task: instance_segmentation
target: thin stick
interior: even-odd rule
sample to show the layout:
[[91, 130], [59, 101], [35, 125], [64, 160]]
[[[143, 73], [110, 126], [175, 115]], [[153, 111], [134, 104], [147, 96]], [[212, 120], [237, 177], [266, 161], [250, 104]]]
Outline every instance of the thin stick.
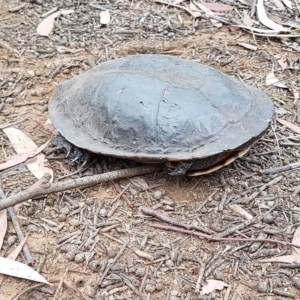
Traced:
[[123, 245], [116, 256], [115, 257], [112, 262], [108, 264], [105, 270], [100, 278], [97, 283], [98, 286], [100, 286], [103, 280], [111, 268], [119, 258], [122, 254], [127, 246], [129, 242], [129, 239], [127, 242], [123, 244]]
[[57, 300], [59, 297], [60, 291], [64, 282], [64, 280], [68, 272], [69, 268], [69, 267], [68, 265], [61, 279], [60, 280], [59, 285], [57, 289], [53, 298], [53, 300]]
[[300, 162], [295, 162], [297, 163], [293, 163], [279, 167], [275, 168], [272, 168], [260, 170], [260, 173], [266, 175], [271, 175], [280, 173], [285, 172], [291, 170], [293, 170], [297, 168], [300, 168]]
[[[13, 208], [14, 207], [8, 207], [7, 210], [8, 214], [9, 214], [14, 227], [19, 240], [21, 243], [25, 238], [25, 237], [22, 231], [16, 214]], [[34, 261], [34, 260], [28, 247], [26, 243], [25, 243], [22, 249], [23, 253], [28, 264], [28, 265], [32, 265]]]
[[199, 231], [209, 234], [211, 233], [211, 231], [201, 227], [200, 226], [190, 225], [183, 223], [175, 219], [171, 218], [152, 209], [148, 207], [141, 207], [141, 211], [145, 214], [150, 215], [158, 219], [170, 224], [184, 228], [188, 230], [194, 230], [192, 229]]
[[238, 241], [247, 242], [252, 241], [254, 242], [271, 243], [279, 244], [284, 245], [288, 245], [293, 247], [300, 248], [300, 245], [298, 245], [291, 243], [278, 240], [267, 239], [253, 238], [223, 238], [215, 237], [211, 235], [207, 235], [202, 233], [183, 229], [172, 226], [166, 226], [158, 224], [154, 224], [149, 226], [151, 226], [151, 227], [172, 231], [189, 234], [191, 235], [195, 235], [202, 239], [205, 239], [209, 241], [223, 241], [240, 242]]
[[140, 167], [109, 172], [92, 176], [88, 176], [81, 178], [58, 183], [49, 183], [51, 175], [47, 173], [38, 181], [31, 186], [25, 190], [15, 195], [6, 198], [0, 201], [0, 210], [4, 209], [6, 208], [36, 197], [48, 194], [60, 192], [76, 188], [80, 188], [95, 185], [101, 182], [109, 181], [122, 178], [131, 177], [135, 176], [154, 172], [160, 170], [161, 168], [154, 166], [143, 166]]
[[143, 290], [146, 280], [148, 276], [149, 266], [147, 266], [146, 269], [145, 274], [143, 278], [140, 286], [139, 291], [141, 294], [143, 291]]

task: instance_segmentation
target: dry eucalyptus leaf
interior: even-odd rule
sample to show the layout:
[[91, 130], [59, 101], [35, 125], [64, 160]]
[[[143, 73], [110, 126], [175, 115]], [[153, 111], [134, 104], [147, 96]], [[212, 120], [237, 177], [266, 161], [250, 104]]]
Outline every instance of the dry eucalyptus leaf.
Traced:
[[[292, 242], [293, 244], [298, 245], [300, 246], [300, 225], [299, 228], [298, 226], [296, 230], [295, 230]], [[293, 251], [297, 254], [300, 254], [300, 249], [295, 247], [293, 247]]]
[[148, 186], [147, 182], [142, 178], [140, 177], [132, 177], [134, 178], [129, 178], [130, 182], [142, 188], [147, 188]]
[[26, 165], [27, 167], [35, 177], [39, 179], [43, 177], [45, 173], [51, 174], [53, 180], [53, 170], [50, 168], [44, 166], [45, 156], [44, 154], [40, 153], [49, 143], [49, 141], [38, 148], [36, 144], [25, 134], [21, 131], [12, 127], [8, 127], [10, 128], [3, 129], [18, 155], [12, 157], [13, 160], [22, 160], [18, 163], [26, 161], [29, 158], [35, 156], [36, 159]]
[[201, 10], [205, 12], [206, 14], [210, 14], [212, 15], [214, 14], [210, 9], [198, 2], [192, 1], [193, 4]]
[[252, 20], [249, 14], [245, 11], [244, 10], [243, 23], [247, 26], [252, 27], [254, 23], [254, 22], [253, 18]]
[[275, 5], [276, 5], [277, 9], [280, 10], [284, 10], [285, 8], [282, 2], [280, 1], [282, 0], [273, 0]]
[[104, 10], [100, 12], [100, 22], [102, 25], [106, 25], [109, 24], [110, 20], [110, 14], [108, 10]]
[[277, 121], [283, 125], [287, 127], [293, 131], [299, 134], [300, 134], [300, 127], [292, 123], [282, 119], [276, 118]]
[[7, 212], [5, 208], [4, 210], [0, 211], [0, 251], [1, 249], [3, 244], [5, 233], [6, 235], [7, 227]]
[[279, 59], [277, 61], [280, 66], [281, 66], [282, 70], [285, 70], [288, 66], [287, 59], [285, 55], [283, 56]]
[[294, 98], [294, 102], [292, 103], [296, 104], [299, 99], [299, 92], [297, 90], [293, 89]]
[[212, 11], [221, 12], [226, 12], [231, 11], [235, 8], [234, 7], [226, 4], [216, 3], [208, 3], [202, 2], [201, 5], [207, 8]]
[[272, 85], [282, 88], [287, 88], [287, 86], [283, 83], [278, 80], [275, 75], [274, 72], [271, 72], [271, 73], [267, 75], [266, 80], [266, 85]]
[[215, 280], [209, 279], [211, 280], [206, 280], [207, 282], [208, 283], [204, 285], [202, 291], [203, 295], [208, 294], [214, 291], [215, 290], [221, 290], [225, 287], [228, 287], [228, 284], [224, 283], [223, 281]]
[[259, 21], [264, 25], [269, 28], [274, 30], [281, 31], [289, 31], [282, 26], [274, 22], [270, 19], [268, 17], [265, 10], [264, 5], [264, 1], [262, 0], [257, 0], [257, 12]]
[[37, 29], [37, 33], [40, 35], [44, 36], [48, 36], [51, 32], [54, 26], [54, 23], [55, 19], [61, 15], [67, 15], [75, 12], [73, 11], [75, 10], [62, 10], [52, 14], [46, 18], [38, 25]]
[[190, 2], [190, 7], [189, 7], [191, 12], [192, 12], [193, 15], [191, 15], [195, 18], [201, 17], [201, 13], [196, 5], [192, 2]]
[[292, 9], [292, 2], [289, 0], [282, 0], [285, 6], [286, 6], [291, 9]]
[[290, 263], [300, 263], [300, 254], [294, 254], [296, 255], [291, 255], [279, 256], [271, 258], [260, 260], [258, 261], [263, 262], [273, 262]]
[[34, 281], [50, 284], [48, 281], [32, 268], [22, 263], [7, 258], [1, 257], [0, 258], [0, 273], [3, 274], [16, 277]]
[[224, 25], [222, 23], [216, 20], [212, 19], [210, 19], [210, 21], [212, 24], [214, 26], [218, 28], [222, 27]]
[[236, 43], [239, 45], [247, 49], [255, 51], [257, 50], [257, 46], [245, 43], [241, 43], [243, 42], [239, 43]]

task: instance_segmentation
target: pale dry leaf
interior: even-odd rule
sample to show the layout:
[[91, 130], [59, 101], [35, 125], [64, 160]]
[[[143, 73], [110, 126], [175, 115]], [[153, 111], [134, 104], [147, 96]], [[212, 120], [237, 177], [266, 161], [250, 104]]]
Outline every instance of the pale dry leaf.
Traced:
[[216, 20], [212, 19], [210, 19], [210, 21], [214, 27], [219, 28], [220, 28], [224, 25], [222, 23]]
[[201, 17], [201, 12], [200, 12], [198, 7], [191, 1], [189, 7], [190, 11], [194, 14], [192, 16], [195, 18]]
[[102, 25], [106, 25], [109, 24], [110, 20], [110, 15], [109, 10], [104, 10], [100, 12], [100, 22]]
[[[300, 247], [300, 226], [298, 227], [297, 228], [294, 233], [292, 243], [296, 245], [299, 245]], [[295, 254], [299, 254], [300, 256], [300, 249], [295, 247], [293, 247], [293, 252], [294, 250]]]
[[56, 47], [58, 52], [61, 53], [76, 53], [84, 51], [84, 49], [83, 48], [73, 49], [62, 46], [58, 46]]
[[236, 204], [233, 204], [229, 205], [229, 208], [238, 215], [247, 220], [251, 220], [253, 217], [252, 215], [240, 206]]
[[37, 146], [28, 136], [21, 131], [13, 127], [10, 127], [3, 130], [8, 137], [15, 150], [20, 156], [25, 155], [29, 153], [40, 153], [35, 156], [36, 159], [34, 161], [27, 163], [27, 167], [35, 177], [39, 179], [43, 177], [45, 173], [48, 173], [52, 176], [51, 183], [53, 179], [53, 170], [50, 168], [44, 166], [45, 159], [45, 155], [39, 152], [43, 149], [49, 144], [50, 140], [39, 148]]
[[288, 66], [288, 64], [287, 59], [285, 55], [284, 55], [279, 59], [277, 61], [280, 66], [281, 66], [282, 70], [285, 70]]
[[259, 21], [264, 25], [269, 28], [274, 30], [281, 31], [289, 31], [286, 29], [282, 26], [274, 22], [270, 19], [268, 17], [265, 10], [264, 5], [264, 0], [257, 0], [257, 13]]
[[203, 295], [208, 294], [214, 291], [215, 290], [221, 290], [225, 287], [228, 287], [228, 284], [224, 283], [223, 281], [215, 280], [209, 279], [211, 280], [206, 280], [207, 282], [208, 283], [203, 286], [202, 291]]
[[300, 134], [300, 127], [288, 121], [282, 119], [276, 118], [277, 121], [283, 125], [287, 127], [293, 131], [299, 134]]
[[46, 130], [54, 135], [58, 135], [59, 133], [52, 123], [50, 119], [48, 118], [49, 119], [45, 122], [44, 127]]
[[292, 9], [292, 2], [289, 0], [282, 0], [285, 6], [286, 6], [291, 9]]
[[[8, 259], [15, 260], [18, 256], [22, 249], [26, 241], [27, 237], [27, 235], [20, 244], [7, 256]], [[0, 287], [5, 277], [5, 275], [1, 274], [0, 275]]]
[[243, 19], [242, 19], [244, 24], [247, 26], [252, 27], [254, 23], [254, 22], [253, 18], [252, 20], [249, 14], [245, 11], [244, 12]]
[[282, 2], [280, 1], [282, 0], [273, 0], [275, 5], [276, 5], [277, 9], [280, 10], [284, 10], [285, 8]]
[[283, 83], [278, 80], [275, 75], [274, 72], [269, 73], [266, 77], [266, 84], [267, 86], [272, 85], [277, 86], [275, 87], [286, 88], [288, 87]]
[[221, 12], [228, 12], [233, 10], [234, 8], [235, 7], [226, 4], [216, 3], [207, 3], [201, 2], [201, 6], [202, 5], [212, 11]]
[[5, 208], [4, 210], [0, 211], [0, 249], [1, 251], [4, 239], [7, 229], [7, 212]]
[[147, 183], [143, 178], [139, 177], [132, 177], [134, 178], [129, 178], [130, 182], [138, 186], [139, 187], [144, 188], [148, 188], [148, 184]]
[[294, 102], [292, 103], [296, 104], [298, 102], [299, 98], [299, 92], [297, 90], [293, 89], [294, 98]]
[[208, 8], [203, 5], [201, 4], [203, 3], [196, 2], [192, 0], [192, 3], [197, 7], [204, 12], [209, 15], [214, 15], [214, 13]]
[[173, 0], [172, 3], [173, 4], [175, 4], [176, 5], [181, 3], [185, 1], [186, 0]]
[[240, 43], [236, 43], [239, 45], [247, 49], [255, 51], [257, 50], [257, 46], [241, 42]]
[[37, 33], [40, 35], [44, 36], [48, 36], [51, 32], [54, 26], [54, 23], [55, 19], [61, 15], [67, 15], [75, 12], [73, 11], [75, 10], [61, 10], [50, 15], [46, 18], [38, 25], [37, 29]]
[[290, 263], [300, 263], [300, 254], [294, 254], [296, 255], [291, 255], [279, 256], [266, 259], [260, 260], [258, 261], [263, 262], [273, 262]]
[[238, 1], [247, 6], [251, 6], [251, 3], [247, 0], [240, 0]]
[[45, 283], [50, 285], [50, 284], [46, 279], [33, 269], [30, 267], [22, 263], [7, 258], [1, 257], [0, 258], [0, 273], [6, 275], [12, 276], [29, 280]]

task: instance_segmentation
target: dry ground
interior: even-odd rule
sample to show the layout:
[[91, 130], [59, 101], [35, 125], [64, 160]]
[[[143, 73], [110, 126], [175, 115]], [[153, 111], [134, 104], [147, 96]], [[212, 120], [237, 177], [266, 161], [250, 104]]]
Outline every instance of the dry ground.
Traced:
[[[191, 235], [153, 228], [159, 221], [142, 214], [140, 206], [151, 207], [164, 214], [186, 223], [207, 228], [217, 234], [229, 228], [236, 228], [227, 238], [268, 238], [291, 242], [300, 220], [300, 205], [297, 191], [300, 175], [298, 169], [274, 175], [261, 175], [258, 170], [289, 164], [299, 160], [299, 136], [275, 121], [267, 133], [251, 150], [246, 157], [210, 175], [195, 178], [171, 177], [163, 172], [139, 177], [132, 180], [125, 179], [84, 189], [55, 194], [25, 203], [19, 211], [18, 216], [23, 232], [28, 234], [28, 246], [35, 260], [33, 266], [36, 270], [44, 258], [40, 273], [54, 285], [37, 287], [23, 294], [19, 299], [53, 299], [55, 291], [59, 288], [58, 299], [208, 299], [267, 299], [300, 298], [300, 293], [295, 284], [299, 266], [274, 263], [261, 263], [259, 259], [292, 253], [291, 247], [275, 244], [228, 241], [210, 242]], [[135, 53], [161, 53], [175, 55], [209, 65], [265, 90], [273, 98], [279, 117], [297, 124], [299, 106], [291, 90], [264, 85], [266, 76], [274, 67], [280, 80], [299, 90], [299, 40], [259, 38], [227, 26], [216, 28], [206, 19], [195, 20], [182, 10], [164, 6], [151, 1], [107, 0], [95, 2], [83, 0], [32, 1], [2, 0], [0, 4], [0, 98], [1, 102], [0, 125], [26, 119], [16, 126], [34, 140], [40, 146], [51, 137], [43, 125], [47, 119], [47, 104], [57, 84], [89, 69], [92, 61], [98, 63]], [[5, 193], [15, 193], [29, 186], [36, 181], [23, 163], [20, 167], [1, 172], [2, 188]], [[41, 15], [55, 7], [62, 9], [74, 9], [75, 13], [57, 20], [53, 31], [49, 37], [38, 36], [35, 29], [42, 19]], [[67, 160], [61, 152], [51, 153], [51, 146], [45, 150], [56, 181], [68, 171], [74, 171], [80, 166]], [[0, 288], [0, 299], [13, 299], [17, 293], [33, 286], [34, 282], [6, 276]], [[128, 163], [100, 157], [98, 162], [82, 174], [70, 176], [74, 178], [123, 167]], [[204, 295], [195, 292], [200, 271], [205, 271], [201, 280], [201, 290], [207, 279], [216, 279], [227, 283], [230, 287]], [[237, 204], [251, 214], [258, 217], [266, 214], [265, 218], [247, 226], [237, 228], [246, 221], [229, 207], [233, 204]], [[16, 234], [10, 222], [0, 256], [6, 256], [17, 245], [10, 242]], [[110, 259], [114, 258], [127, 240], [128, 245], [100, 284], [97, 283]], [[1, 133], [1, 158], [15, 153], [5, 134]], [[95, 6], [109, 9], [112, 17], [110, 24], [104, 26], [99, 23], [99, 10]], [[282, 72], [275, 60], [286, 53], [290, 63], [289, 68]], [[111, 207], [115, 197], [130, 183], [129, 189], [115, 202], [119, 205], [113, 214]], [[252, 51], [238, 45], [239, 42], [256, 45], [258, 50]], [[61, 244], [59, 239], [77, 231], [78, 235]], [[277, 184], [260, 188], [280, 176]], [[163, 260], [148, 265], [150, 257]], [[28, 5], [15, 11], [8, 11], [24, 3]], [[23, 256], [17, 259], [25, 263]], [[60, 280], [66, 283], [59, 287]]]

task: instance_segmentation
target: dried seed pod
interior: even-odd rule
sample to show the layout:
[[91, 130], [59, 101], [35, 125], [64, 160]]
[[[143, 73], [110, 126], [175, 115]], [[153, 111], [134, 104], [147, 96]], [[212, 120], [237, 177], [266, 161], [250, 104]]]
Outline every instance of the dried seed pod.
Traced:
[[17, 236], [13, 235], [11, 236], [9, 236], [7, 240], [8, 245], [11, 246], [16, 243], [17, 239]]
[[137, 277], [143, 277], [144, 276], [146, 271], [145, 267], [140, 267], [136, 269], [135, 274]]
[[85, 284], [85, 279], [82, 277], [75, 277], [74, 282], [77, 288], [78, 287], [83, 287]]
[[77, 263], [81, 263], [85, 261], [85, 253], [82, 252], [75, 255], [75, 260]]
[[91, 261], [88, 265], [90, 269], [94, 272], [96, 272], [100, 271], [101, 267], [101, 262], [98, 260], [93, 260], [95, 261]]
[[68, 261], [70, 261], [74, 260], [75, 256], [75, 252], [74, 251], [70, 251], [66, 253], [66, 256], [65, 256]]
[[145, 288], [145, 292], [152, 293], [155, 291], [156, 287], [155, 285], [151, 284], [146, 284]]
[[264, 293], [268, 293], [269, 289], [268, 285], [266, 281], [262, 282], [259, 282], [257, 290], [259, 291], [257, 292]]
[[95, 200], [92, 198], [87, 198], [85, 201], [86, 204], [89, 205], [93, 205]]
[[30, 232], [34, 232], [38, 231], [38, 227], [37, 226], [33, 224], [29, 224], [27, 227], [27, 231]]
[[117, 253], [114, 249], [110, 248], [107, 250], [107, 256], [110, 258], [114, 258], [117, 254]]
[[173, 267], [174, 265], [173, 261], [169, 259], [165, 262], [165, 265], [168, 267]]
[[58, 220], [60, 222], [65, 222], [67, 219], [67, 215], [66, 215], [62, 213], [60, 215], [59, 213]]

